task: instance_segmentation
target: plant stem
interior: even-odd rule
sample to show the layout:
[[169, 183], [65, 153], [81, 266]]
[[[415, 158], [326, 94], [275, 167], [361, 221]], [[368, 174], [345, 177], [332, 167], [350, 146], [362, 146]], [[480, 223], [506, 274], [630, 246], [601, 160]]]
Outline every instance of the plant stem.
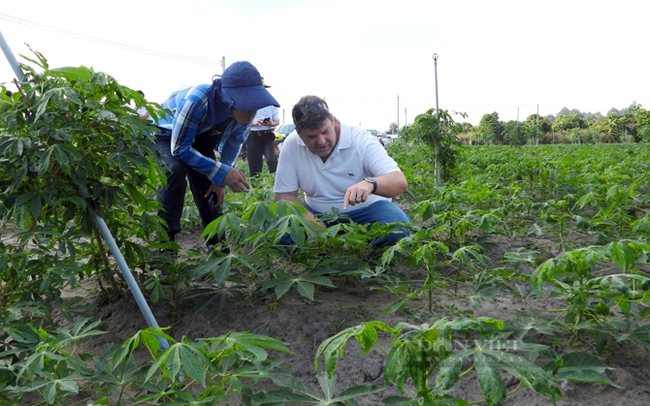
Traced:
[[458, 379], [462, 378], [463, 377], [473, 370], [474, 369], [474, 365], [471, 366], [464, 372], [460, 374], [459, 373]]

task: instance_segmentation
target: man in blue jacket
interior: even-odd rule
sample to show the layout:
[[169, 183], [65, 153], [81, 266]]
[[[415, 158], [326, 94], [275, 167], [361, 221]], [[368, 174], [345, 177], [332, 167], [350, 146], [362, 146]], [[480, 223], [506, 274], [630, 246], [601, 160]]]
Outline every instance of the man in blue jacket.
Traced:
[[[271, 105], [279, 107], [279, 104], [267, 90], [257, 69], [247, 61], [232, 63], [214, 83], [185, 88], [173, 93], [161, 106], [171, 111], [171, 115], [161, 118], [157, 124], [159, 131], [156, 135], [156, 148], [161, 154], [166, 168], [167, 184], [160, 194], [161, 209], [158, 215], [166, 221], [169, 240], [173, 241], [175, 236], [181, 229], [181, 219], [188, 179], [192, 194], [204, 227], [222, 215], [221, 205], [224, 201], [227, 185], [233, 192], [241, 192], [250, 188], [245, 175], [233, 166], [249, 133], [250, 123], [258, 109]], [[208, 245], [215, 244], [217, 240], [216, 236], [208, 241]], [[215, 154], [215, 149], [221, 154], [218, 160]]]

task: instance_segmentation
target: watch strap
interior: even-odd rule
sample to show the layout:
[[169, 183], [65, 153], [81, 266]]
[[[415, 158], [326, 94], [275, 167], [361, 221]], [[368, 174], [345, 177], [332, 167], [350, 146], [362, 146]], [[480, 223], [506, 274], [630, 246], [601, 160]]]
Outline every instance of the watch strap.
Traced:
[[377, 188], [377, 184], [376, 179], [369, 177], [365, 177], [367, 178], [363, 179], [369, 182], [373, 185], [373, 189], [371, 193], [373, 193], [375, 192]]

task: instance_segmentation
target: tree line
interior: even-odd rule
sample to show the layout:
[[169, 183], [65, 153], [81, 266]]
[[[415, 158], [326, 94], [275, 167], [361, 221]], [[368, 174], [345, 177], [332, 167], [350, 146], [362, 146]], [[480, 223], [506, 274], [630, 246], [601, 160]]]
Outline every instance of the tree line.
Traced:
[[[650, 141], [650, 112], [634, 101], [629, 107], [619, 110], [612, 107], [604, 117], [601, 113], [585, 113], [576, 109], [570, 110], [565, 107], [555, 116], [551, 115], [541, 116], [532, 113], [523, 121], [512, 120], [508, 121], [501, 121], [497, 112], [484, 114], [477, 126], [467, 123], [458, 123], [462, 129], [457, 135], [459, 141], [465, 144], [476, 145], [513, 145], [567, 143], [612, 143], [633, 142], [637, 143]], [[397, 127], [396, 123], [391, 123], [388, 132], [394, 133]]]

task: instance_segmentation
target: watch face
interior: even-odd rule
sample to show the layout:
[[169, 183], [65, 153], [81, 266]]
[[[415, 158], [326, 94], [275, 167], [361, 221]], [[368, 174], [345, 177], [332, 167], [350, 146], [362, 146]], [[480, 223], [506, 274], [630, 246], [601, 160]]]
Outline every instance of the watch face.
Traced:
[[375, 178], [371, 177], [366, 177], [365, 180], [369, 182], [371, 182], [371, 183], [376, 181]]

